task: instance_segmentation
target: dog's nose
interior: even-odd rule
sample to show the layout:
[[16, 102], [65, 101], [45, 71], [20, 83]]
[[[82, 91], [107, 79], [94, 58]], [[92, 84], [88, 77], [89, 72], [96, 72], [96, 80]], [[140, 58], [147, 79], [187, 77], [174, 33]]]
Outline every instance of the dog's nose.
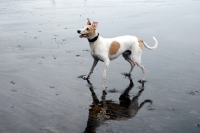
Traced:
[[80, 33], [82, 31], [78, 30], [77, 29], [77, 33]]

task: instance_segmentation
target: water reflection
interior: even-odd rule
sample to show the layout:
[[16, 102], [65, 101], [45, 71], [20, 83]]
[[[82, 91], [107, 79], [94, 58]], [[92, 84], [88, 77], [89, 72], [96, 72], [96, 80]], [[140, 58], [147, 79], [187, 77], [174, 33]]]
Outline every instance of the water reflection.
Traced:
[[104, 90], [102, 93], [101, 101], [98, 99], [94, 91], [94, 89], [92, 85], [88, 79], [87, 81], [90, 87], [89, 88], [91, 92], [93, 100], [93, 102], [90, 109], [89, 110], [89, 114], [87, 124], [87, 126], [84, 133], [96, 133], [96, 128], [97, 128], [106, 121], [109, 120], [126, 120], [134, 117], [137, 113], [143, 106], [146, 103], [150, 103], [150, 105], [148, 107], [149, 110], [152, 110], [151, 104], [152, 106], [152, 100], [147, 99], [142, 102], [139, 105], [138, 100], [140, 96], [144, 90], [144, 83], [141, 83], [141, 86], [139, 86], [139, 90], [136, 96], [135, 96], [131, 99], [129, 95], [130, 90], [134, 87], [134, 84], [131, 78], [129, 76], [129, 80], [130, 82], [127, 88], [125, 88], [124, 92], [120, 95], [119, 99], [119, 103], [117, 103], [111, 100], [106, 100], [106, 96], [107, 94]]

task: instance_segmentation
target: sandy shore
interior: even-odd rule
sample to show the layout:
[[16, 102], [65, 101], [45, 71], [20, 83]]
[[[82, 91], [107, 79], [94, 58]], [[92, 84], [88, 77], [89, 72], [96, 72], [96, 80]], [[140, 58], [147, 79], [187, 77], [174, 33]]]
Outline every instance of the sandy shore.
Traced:
[[[18, 1], [12, 0], [7, 1], [2, 0], [0, 6], [0, 86], [0, 133], [79, 133], [83, 132], [87, 129], [102, 133], [106, 132], [113, 133], [161, 133], [187, 133], [189, 132], [196, 133], [200, 131], [200, 84], [200, 68], [200, 53], [199, 40], [200, 30], [199, 26], [200, 20], [200, 1], [194, 1], [180, 0], [175, 2], [171, 0], [141, 1], [134, 0], [130, 1], [110, 0], [112, 1], [72, 0], [22, 0]], [[156, 36], [159, 43], [158, 49], [151, 51], [145, 49], [142, 58], [144, 64], [147, 69], [146, 77], [147, 81], [143, 86], [137, 82], [141, 75], [141, 70], [137, 67], [134, 68], [132, 75], [132, 85], [130, 80], [121, 75], [122, 72], [127, 72], [130, 68], [129, 64], [121, 57], [111, 62], [108, 70], [107, 83], [108, 84], [107, 95], [102, 93], [101, 82], [101, 78], [103, 70], [103, 63], [98, 64], [90, 80], [93, 86], [89, 85], [86, 81], [76, 77], [80, 75], [87, 74], [92, 64], [92, 57], [90, 56], [88, 43], [86, 39], [80, 39], [76, 31], [84, 26], [88, 17], [93, 21], [99, 21], [98, 31], [102, 37], [112, 37], [129, 34], [137, 36], [141, 38], [151, 46], [155, 44], [151, 36]], [[149, 103], [145, 103], [139, 110], [139, 105], [147, 99], [153, 102], [152, 110], [148, 108]], [[136, 111], [135, 115], [120, 112], [120, 109], [130, 112]], [[103, 111], [106, 115], [101, 116], [102, 121], [92, 116], [99, 116]], [[127, 95], [123, 93], [126, 88], [131, 89]], [[129, 98], [124, 101], [123, 96]], [[101, 111], [96, 113], [95, 110]]]

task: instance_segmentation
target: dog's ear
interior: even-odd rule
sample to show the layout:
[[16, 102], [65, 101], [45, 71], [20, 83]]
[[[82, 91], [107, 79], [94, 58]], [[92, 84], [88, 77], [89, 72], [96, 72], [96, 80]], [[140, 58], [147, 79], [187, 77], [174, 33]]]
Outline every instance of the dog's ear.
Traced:
[[87, 25], [91, 25], [91, 23], [89, 19], [90, 18], [87, 18], [88, 22], [87, 21]]
[[97, 29], [98, 23], [99, 22], [93, 22], [92, 26], [96, 29]]

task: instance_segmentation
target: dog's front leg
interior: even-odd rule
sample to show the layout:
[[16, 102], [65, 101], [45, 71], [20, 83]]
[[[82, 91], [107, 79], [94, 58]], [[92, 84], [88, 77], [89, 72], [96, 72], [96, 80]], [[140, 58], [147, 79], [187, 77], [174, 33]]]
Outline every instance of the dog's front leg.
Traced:
[[94, 69], [98, 62], [98, 60], [94, 59], [93, 64], [90, 71], [88, 75], [83, 77], [85, 79], [89, 79], [90, 75], [92, 74]]
[[107, 86], [106, 85], [106, 75], [107, 69], [109, 65], [110, 61], [108, 58], [107, 60], [103, 61], [105, 62], [105, 66], [103, 74], [102, 82], [103, 86], [103, 90], [106, 90]]

